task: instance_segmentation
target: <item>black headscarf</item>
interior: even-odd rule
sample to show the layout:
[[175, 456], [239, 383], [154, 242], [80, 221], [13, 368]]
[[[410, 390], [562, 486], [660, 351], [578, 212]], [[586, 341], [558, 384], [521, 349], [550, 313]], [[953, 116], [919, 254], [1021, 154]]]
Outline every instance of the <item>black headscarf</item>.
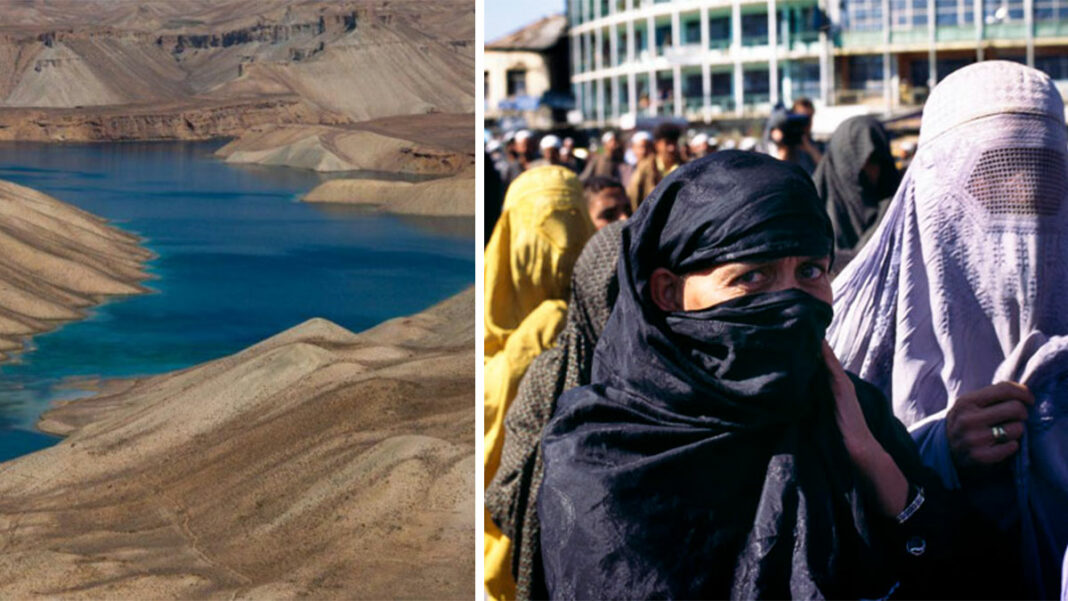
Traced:
[[595, 351], [592, 384], [564, 393], [544, 436], [545, 475], [538, 499], [546, 580], [552, 598], [847, 598], [884, 596], [893, 582], [870, 524], [834, 419], [834, 406], [819, 348], [832, 313], [829, 305], [799, 290], [748, 295], [696, 312], [664, 312], [651, 301], [649, 275], [660, 266], [679, 275], [723, 262], [797, 256], [827, 256], [832, 250], [832, 229], [809, 177], [799, 168], [760, 154], [727, 151], [684, 165], [661, 183], [624, 228], [619, 270], [619, 298]]
[[[823, 157], [813, 176], [818, 193], [825, 203], [835, 234], [836, 247], [849, 259], [858, 251], [877, 224], [900, 183], [900, 175], [892, 158], [888, 134], [879, 121], [872, 116], [857, 116], [844, 121], [834, 132]], [[869, 182], [863, 174], [863, 168], [870, 159], [880, 165], [879, 182]]]

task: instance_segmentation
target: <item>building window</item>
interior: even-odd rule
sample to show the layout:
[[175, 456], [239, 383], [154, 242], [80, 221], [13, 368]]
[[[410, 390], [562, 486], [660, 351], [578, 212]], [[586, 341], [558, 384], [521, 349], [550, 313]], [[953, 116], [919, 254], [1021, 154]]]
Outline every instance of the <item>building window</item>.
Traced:
[[655, 30], [657, 47], [658, 53], [662, 53], [665, 47], [672, 45], [672, 28], [670, 24], [664, 25], [657, 26]]
[[1022, 0], [983, 0], [983, 13], [986, 24], [992, 25], [1014, 21], [1023, 21], [1023, 4]]
[[881, 0], [845, 0], [842, 15], [843, 29], [858, 31], [869, 31], [882, 29], [882, 7]]
[[[765, 69], [759, 70], [748, 70], [743, 73], [743, 91], [746, 96], [765, 96], [770, 93], [769, 71]], [[748, 98], [749, 102], [759, 101], [759, 98]]]
[[672, 101], [674, 94], [674, 83], [672, 75], [658, 73], [656, 77], [658, 98], [662, 103]]
[[744, 44], [749, 45], [762, 45], [768, 43], [768, 17], [765, 12], [764, 14], [756, 14], [742, 15], [742, 39]]
[[[930, 74], [929, 63], [927, 59], [916, 59], [910, 65], [910, 75], [909, 80], [915, 87], [927, 87]], [[973, 58], [963, 58], [959, 59], [942, 59], [937, 61], [937, 76], [940, 81], [956, 70], [975, 62]], [[1012, 57], [1004, 57], [1005, 60], [1016, 60]]]
[[883, 55], [862, 55], [849, 57], [848, 65], [849, 81], [849, 90], [863, 90], [872, 91], [881, 90], [883, 85]]
[[959, 25], [959, 5], [958, 0], [935, 0], [936, 25], [941, 26], [954, 26]]
[[809, 97], [819, 97], [821, 93], [820, 86], [820, 73], [818, 61], [800, 61], [792, 64], [793, 69], [792, 88], [792, 95], [794, 99], [804, 96]]
[[713, 97], [730, 97], [732, 94], [732, 88], [733, 74], [730, 72], [713, 72], [711, 76], [712, 91], [711, 92]]
[[699, 74], [689, 74], [685, 76], [684, 85], [684, 95], [688, 98], [703, 98], [703, 75]]
[[796, 35], [802, 40], [813, 40], [818, 39], [819, 28], [818, 30], [816, 7], [808, 6], [795, 10], [786, 9], [785, 12], [791, 32]]
[[1068, 80], [1068, 56], [1039, 56], [1035, 58], [1035, 68], [1044, 72], [1053, 79], [1059, 81]]
[[912, 25], [915, 27], [926, 27], [928, 19], [927, 6], [927, 0], [912, 0], [913, 4], [913, 12]]
[[508, 97], [524, 96], [527, 94], [526, 79], [527, 73], [525, 69], [511, 69], [506, 72], [507, 90]]
[[1035, 8], [1035, 20], [1063, 20], [1068, 19], [1068, 0], [1035, 0], [1034, 4]]
[[700, 44], [701, 36], [700, 19], [696, 20], [692, 20], [684, 22], [684, 44], [688, 45], [695, 44]]
[[909, 13], [908, 9], [910, 0], [890, 0], [890, 19], [892, 29], [907, 29], [911, 27]]
[[714, 17], [709, 19], [709, 32], [710, 46], [713, 48], [721, 48], [729, 46], [731, 38], [731, 24], [730, 17]]

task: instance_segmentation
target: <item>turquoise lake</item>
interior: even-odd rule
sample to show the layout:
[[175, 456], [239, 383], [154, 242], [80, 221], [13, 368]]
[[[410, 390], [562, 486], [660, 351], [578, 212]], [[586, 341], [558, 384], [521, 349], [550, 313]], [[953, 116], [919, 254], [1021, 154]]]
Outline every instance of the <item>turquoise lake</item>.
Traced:
[[0, 144], [0, 178], [26, 185], [110, 220], [115, 226], [140, 235], [157, 257], [148, 264], [150, 294], [112, 299], [91, 311], [90, 317], [33, 338], [30, 349], [15, 362], [0, 365], [0, 462], [53, 444], [58, 440], [33, 430], [38, 417], [53, 401], [84, 395], [71, 385], [83, 379], [141, 376], [176, 370], [236, 352], [313, 317], [323, 317], [356, 332], [391, 318], [417, 312], [474, 284], [475, 254], [472, 220], [404, 219], [361, 210], [301, 203], [299, 197], [326, 178], [297, 169], [231, 166], [211, 156], [222, 143], [127, 143], [101, 145]]

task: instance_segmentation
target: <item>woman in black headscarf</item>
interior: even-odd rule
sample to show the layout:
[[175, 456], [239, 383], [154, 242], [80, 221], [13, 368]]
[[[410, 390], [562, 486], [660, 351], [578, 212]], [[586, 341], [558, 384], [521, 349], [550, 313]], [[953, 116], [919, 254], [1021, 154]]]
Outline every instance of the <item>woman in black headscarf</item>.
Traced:
[[845, 373], [822, 340], [831, 316], [829, 275], [833, 231], [810, 179], [801, 169], [763, 155], [728, 151], [688, 164], [661, 183], [623, 230], [618, 300], [596, 348], [591, 384], [563, 394], [543, 438], [545, 474], [538, 500], [546, 581], [552, 598], [877, 598], [926, 578], [924, 566], [947, 549], [941, 534], [937, 484], [921, 463], [911, 440], [876, 389]]
[[859, 251], [879, 222], [900, 182], [900, 176], [891, 153], [888, 135], [879, 121], [872, 116], [857, 116], [844, 121], [834, 132], [823, 158], [813, 176], [819, 196], [824, 202], [834, 231], [837, 253], [835, 261], [839, 270]]

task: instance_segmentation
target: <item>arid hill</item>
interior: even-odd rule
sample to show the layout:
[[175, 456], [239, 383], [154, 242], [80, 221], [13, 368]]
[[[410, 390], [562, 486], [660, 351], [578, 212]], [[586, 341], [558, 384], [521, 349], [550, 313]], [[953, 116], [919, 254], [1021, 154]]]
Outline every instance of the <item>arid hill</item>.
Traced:
[[336, 179], [323, 182], [303, 197], [304, 202], [327, 203], [367, 206], [384, 212], [405, 215], [444, 217], [473, 217], [475, 213], [475, 180], [472, 174], [417, 183], [360, 179]]
[[100, 303], [107, 296], [136, 294], [146, 290], [139, 284], [148, 278], [143, 266], [152, 254], [140, 245], [136, 237], [107, 225], [104, 220], [37, 191], [0, 179], [0, 362], [21, 350], [28, 336], [55, 328], [63, 322], [82, 318], [87, 308]]
[[[419, 175], [449, 175], [465, 170], [473, 170], [475, 162], [471, 131], [465, 131], [460, 135], [471, 142], [465, 151], [455, 151], [425, 142], [402, 138], [396, 135], [359, 127], [336, 127], [297, 125], [280, 126], [269, 125], [251, 129], [243, 135], [218, 150], [215, 154], [232, 163], [290, 166], [324, 172], [333, 172], [357, 170], [401, 173]], [[409, 117], [422, 122], [436, 121], [435, 116]]]
[[328, 1], [324, 0], [189, 0], [181, 2], [108, 0], [62, 1], [33, 0], [5, 6], [0, 13], [0, 139], [71, 140], [152, 139], [200, 139], [237, 135], [252, 126], [271, 123], [344, 124], [397, 115], [437, 113], [472, 113], [474, 98], [474, 3], [469, 0]]
[[100, 396], [67, 404], [44, 415], [41, 428], [69, 436], [60, 445], [0, 465], [0, 598], [248, 598], [470, 598], [474, 593], [474, 295], [471, 289], [416, 316], [393, 320], [357, 335], [324, 320], [312, 320], [233, 356], [147, 380], [106, 383]]

